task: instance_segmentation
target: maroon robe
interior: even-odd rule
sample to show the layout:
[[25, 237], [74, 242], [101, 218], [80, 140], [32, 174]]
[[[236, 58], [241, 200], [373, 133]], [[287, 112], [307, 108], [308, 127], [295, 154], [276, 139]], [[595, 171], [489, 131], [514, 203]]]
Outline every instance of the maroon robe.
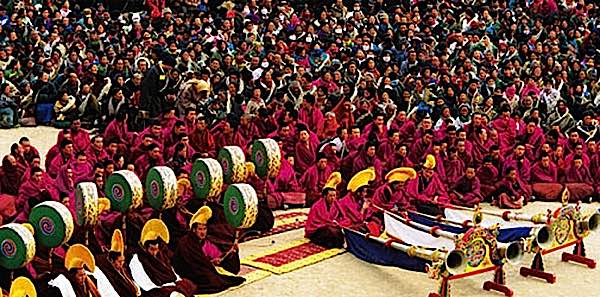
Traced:
[[14, 196], [18, 196], [19, 189], [24, 172], [23, 168], [17, 166], [13, 166], [8, 160], [8, 156], [5, 156], [2, 160], [2, 166], [0, 169], [0, 193]]
[[108, 159], [110, 159], [110, 158], [107, 152], [103, 149], [98, 150], [93, 146], [95, 145], [91, 145], [85, 150], [85, 154], [87, 157], [88, 162], [93, 166], [97, 163], [102, 163]]
[[142, 181], [146, 181], [146, 176], [149, 170], [153, 167], [158, 166], [162, 166], [164, 163], [163, 159], [159, 157], [158, 160], [153, 160], [150, 158], [148, 152], [140, 157], [135, 161], [135, 172]]
[[374, 184], [378, 184], [379, 181], [381, 181], [383, 174], [383, 168], [380, 160], [375, 156], [372, 157], [368, 156], [367, 152], [363, 149], [356, 156], [353, 160], [352, 165], [352, 176], [357, 173], [361, 171], [370, 167], [373, 167], [376, 175], [375, 179]]
[[[410, 203], [410, 199], [405, 190], [393, 191], [388, 184], [384, 184], [377, 188], [373, 194], [372, 203], [377, 206], [387, 210], [392, 210], [395, 208], [402, 211], [409, 210], [414, 210], [414, 207]], [[368, 209], [372, 211], [372, 208]]]
[[491, 140], [487, 139], [488, 140], [484, 141], [481, 140], [477, 137], [473, 143], [472, 154], [473, 158], [472, 165], [476, 168], [480, 166], [483, 162], [484, 157], [489, 154], [490, 148], [493, 144]]
[[450, 194], [450, 199], [452, 204], [460, 205], [463, 206], [472, 207], [478, 204], [482, 201], [482, 196], [480, 190], [480, 179], [476, 176], [470, 179], [463, 175], [456, 183], [452, 189], [454, 190]]
[[492, 165], [486, 166], [485, 165], [480, 167], [477, 171], [476, 175], [480, 178], [480, 185], [482, 197], [486, 200], [496, 189], [496, 185], [499, 180], [499, 174], [498, 169]]
[[126, 121], [120, 122], [116, 120], [112, 120], [109, 124], [104, 132], [104, 139], [109, 140], [113, 139], [117, 139], [120, 143], [129, 146], [133, 145], [135, 141], [135, 134], [128, 131], [128, 127]]
[[311, 166], [315, 163], [317, 150], [315, 146], [310, 142], [306, 143], [298, 142], [295, 147], [295, 164], [296, 172], [300, 174], [304, 172]]
[[332, 172], [332, 168], [328, 166], [322, 170], [318, 169], [317, 165], [312, 165], [306, 170], [302, 176], [299, 181], [300, 185], [303, 189], [306, 194], [306, 203], [310, 205], [320, 198], [322, 190], [327, 180]]
[[228, 276], [218, 273], [215, 267], [211, 262], [210, 258], [204, 253], [203, 248], [205, 241], [198, 238], [195, 233], [191, 232], [179, 239], [173, 258], [173, 268], [180, 277], [191, 280], [196, 286], [195, 294], [211, 294], [221, 292], [231, 287], [237, 286], [243, 283], [245, 279], [241, 277], [233, 276]]
[[432, 143], [426, 144], [424, 143], [422, 138], [419, 138], [411, 147], [409, 153], [409, 158], [413, 163], [417, 164], [421, 163], [422, 159], [424, 159], [428, 151], [431, 151]]
[[[192, 296], [197, 287], [189, 280], [184, 278], [178, 281], [175, 273], [171, 265], [171, 262], [168, 256], [170, 252], [165, 246], [155, 257], [144, 251], [140, 251], [137, 255], [144, 270], [152, 282], [152, 283], [162, 288], [157, 288], [150, 291], [141, 293], [144, 296], [156, 296], [165, 297], [170, 296], [171, 292], [177, 291], [181, 293], [185, 296]], [[169, 286], [161, 287], [162, 286], [169, 283], [175, 283], [175, 286]]]
[[364, 201], [357, 201], [352, 192], [348, 192], [339, 202], [340, 210], [342, 217], [341, 221], [339, 222], [340, 226], [354, 228], [359, 228], [363, 226], [366, 218], [366, 210], [363, 210], [363, 205]]
[[505, 178], [499, 182], [497, 192], [497, 205], [501, 208], [507, 208], [518, 209], [522, 207], [524, 202], [529, 200], [530, 193], [527, 188], [525, 184], [518, 178], [514, 182], [508, 179], [509, 178]]
[[451, 187], [456, 184], [457, 181], [463, 176], [466, 169], [463, 160], [459, 158], [455, 159], [457, 160], [449, 160], [444, 162], [443, 164], [445, 168], [446, 177], [446, 181], [449, 186], [450, 187]]
[[[88, 132], [82, 129], [77, 129], [79, 130], [75, 131], [71, 128], [71, 136], [73, 144], [74, 150], [77, 151], [85, 151], [90, 144], [90, 136]], [[59, 138], [63, 138], [65, 137], [60, 135], [64, 133], [63, 132], [62, 129], [59, 133]]]
[[50, 177], [52, 178], [56, 178], [61, 167], [69, 163], [73, 158], [73, 156], [63, 156], [62, 153], [58, 155], [50, 162], [50, 165], [48, 169], [47, 167], [47, 172]]
[[219, 131], [215, 133], [214, 134], [215, 145], [217, 150], [222, 148], [225, 146], [238, 146], [242, 148], [243, 149], [245, 148], [247, 143], [246, 142], [239, 132], [235, 131], [230, 134], [231, 135], [226, 135]]
[[532, 188], [532, 193], [537, 199], [545, 201], [556, 201], [560, 199], [563, 186], [558, 183], [558, 171], [557, 166], [553, 163], [551, 161], [548, 167], [544, 167], [540, 160], [533, 165], [531, 169], [531, 176], [530, 181]]
[[57, 143], [50, 148], [47, 153], [45, 157], [45, 163], [44, 168], [49, 169], [51, 163], [57, 155], [59, 155], [61, 150], [60, 149], [60, 144], [64, 138], [64, 137], [63, 133], [59, 133], [57, 139]]
[[580, 168], [576, 168], [573, 164], [566, 169], [564, 179], [566, 186], [569, 190], [570, 194], [570, 201], [573, 202], [579, 201], [584, 198], [588, 197], [594, 194], [593, 180], [587, 167], [583, 164]]
[[526, 130], [520, 137], [523, 142], [525, 143], [525, 147], [526, 151], [525, 153], [526, 157], [530, 160], [535, 160], [537, 153], [545, 142], [545, 137], [543, 131], [540, 127], [536, 127], [532, 134], [528, 134]]
[[513, 155], [508, 158], [505, 161], [503, 165], [502, 174], [505, 174], [506, 170], [510, 167], [517, 169], [518, 175], [521, 180], [525, 183], [529, 183], [530, 177], [530, 172], [531, 168], [530, 161], [526, 158], [524, 157], [520, 160], [516, 160], [514, 155]]
[[75, 182], [75, 184], [77, 184], [81, 182], [92, 182], [94, 179], [94, 170], [88, 161], [82, 164], [81, 164], [76, 161], [71, 161], [70, 165], [73, 171], [73, 178]]
[[[18, 214], [16, 222], [24, 222], [28, 220], [29, 213], [32, 207], [43, 201], [44, 198], [49, 198], [55, 201], [59, 201], [59, 196], [53, 185], [54, 181], [51, 179], [47, 179], [43, 178], [37, 182], [30, 178], [28, 181], [23, 183], [19, 189], [18, 197], [16, 201], [16, 207]], [[30, 203], [35, 203], [34, 205], [30, 205]], [[41, 193], [45, 191], [45, 194]]]
[[491, 122], [491, 127], [495, 129], [498, 133], [499, 146], [502, 156], [507, 152], [511, 151], [514, 146], [517, 133], [517, 125], [514, 119], [506, 117], [501, 116]]
[[[431, 215], [443, 215], [442, 207], [449, 202], [449, 197], [446, 190], [446, 185], [444, 185], [435, 172], [434, 172], [429, 181], [425, 181], [421, 173], [420, 172], [417, 178], [412, 180], [407, 184], [406, 191], [411, 200], [411, 204], [420, 212]], [[437, 196], [437, 203], [433, 200]]]
[[210, 131], [207, 129], [203, 131], [197, 129], [189, 136], [190, 142], [189, 140], [190, 144], [195, 151], [199, 153], [205, 153], [209, 155], [207, 157], [216, 158], [216, 150], [214, 138]]
[[317, 107], [312, 107], [309, 111], [305, 108], [301, 108], [298, 112], [298, 120], [306, 124], [311, 131], [316, 133], [323, 126], [324, 118], [323, 113]]
[[329, 206], [324, 197], [311, 206], [305, 225], [305, 237], [310, 239], [314, 243], [329, 248], [339, 248], [343, 247], [344, 240], [344, 236], [337, 222], [343, 219], [338, 200], [334, 200]]

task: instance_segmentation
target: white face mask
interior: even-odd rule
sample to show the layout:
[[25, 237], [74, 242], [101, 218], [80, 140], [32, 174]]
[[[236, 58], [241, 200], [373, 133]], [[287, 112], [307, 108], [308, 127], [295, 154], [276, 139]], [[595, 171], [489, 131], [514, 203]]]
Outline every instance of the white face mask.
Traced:
[[390, 56], [385, 56], [381, 59], [383, 59], [383, 61], [387, 63], [388, 62], [392, 59], [391, 58]]
[[341, 29], [335, 29], [335, 33], [338, 34], [342, 34], [343, 32], [343, 30]]
[[369, 50], [370, 47], [368, 45], [364, 45], [363, 44], [362, 49], [366, 51]]
[[306, 36], [306, 42], [308, 43], [312, 43], [313, 40], [312, 37], [308, 36], [307, 38]]
[[367, 55], [367, 58], [374, 58], [374, 55]]
[[268, 14], [268, 10], [266, 8], [262, 8], [261, 10], [261, 14], [265, 15]]
[[206, 29], [205, 27], [205, 32], [209, 34], [212, 32], [212, 28], [211, 27], [207, 27]]
[[261, 66], [263, 67], [261, 68], [266, 68], [270, 65], [269, 64], [268, 62], [262, 62]]

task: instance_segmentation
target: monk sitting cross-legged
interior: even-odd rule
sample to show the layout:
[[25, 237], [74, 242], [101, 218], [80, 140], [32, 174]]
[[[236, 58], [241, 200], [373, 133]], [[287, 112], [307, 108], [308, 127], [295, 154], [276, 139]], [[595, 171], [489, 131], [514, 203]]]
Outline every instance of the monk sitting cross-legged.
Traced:
[[305, 226], [305, 237], [310, 239], [315, 244], [329, 248], [339, 248], [343, 247], [344, 239], [340, 226], [337, 224], [342, 218], [341, 208], [337, 199], [337, 192], [336, 187], [341, 181], [341, 174], [338, 172], [333, 172], [329, 177], [323, 189], [321, 198], [314, 203], [310, 209]]

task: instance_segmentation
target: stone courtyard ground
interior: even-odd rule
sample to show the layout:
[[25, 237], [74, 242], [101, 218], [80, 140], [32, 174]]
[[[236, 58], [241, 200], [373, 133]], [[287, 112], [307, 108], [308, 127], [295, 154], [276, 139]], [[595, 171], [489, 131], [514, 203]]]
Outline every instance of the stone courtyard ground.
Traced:
[[[280, 276], [274, 275], [223, 294], [223, 296], [239, 297], [254, 296], [270, 297], [297, 296], [342, 296], [346, 297], [381, 296], [408, 297], [425, 296], [437, 286], [425, 274], [406, 271], [396, 268], [373, 265], [359, 260], [348, 253], [340, 255], [313, 265]], [[546, 270], [556, 273], [557, 281], [554, 285], [539, 280], [518, 276], [518, 267], [507, 267], [507, 282], [517, 296], [543, 297], [548, 296], [554, 297], [567, 296], [571, 297], [584, 296], [600, 296], [600, 268], [592, 269], [576, 264], [561, 263], [560, 251], [544, 257]], [[45, 127], [0, 130], [0, 153], [7, 154], [12, 143], [17, 142], [21, 136], [28, 136], [34, 145], [44, 154], [55, 143], [58, 130]], [[302, 238], [303, 229], [288, 232], [240, 244], [241, 258]], [[451, 290], [452, 296], [503, 296], [497, 293], [483, 291], [481, 287], [483, 282], [492, 278], [492, 274], [488, 273], [471, 278], [453, 281]], [[596, 232], [585, 240], [588, 257], [600, 260], [600, 237]], [[559, 203], [546, 203], [536, 202], [525, 207], [523, 211], [527, 213], [534, 213], [558, 207]], [[530, 266], [532, 256], [526, 254], [521, 265]], [[599, 208], [600, 204], [596, 203], [588, 206]]]

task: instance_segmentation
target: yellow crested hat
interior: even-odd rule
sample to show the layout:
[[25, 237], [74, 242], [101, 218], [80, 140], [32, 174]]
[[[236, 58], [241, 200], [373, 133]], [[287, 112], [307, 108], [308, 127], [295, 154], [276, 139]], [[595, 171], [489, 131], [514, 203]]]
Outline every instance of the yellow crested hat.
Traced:
[[255, 166], [253, 162], [246, 162], [245, 165], [246, 172], [246, 176], [248, 177], [253, 174], [255, 173]]
[[116, 229], [113, 233], [111, 241], [111, 246], [110, 251], [119, 253], [122, 255], [124, 254], [125, 246], [123, 237], [122, 232], [118, 229]]
[[148, 241], [152, 240], [156, 240], [160, 237], [165, 243], [169, 243], [170, 237], [169, 232], [166, 226], [162, 220], [158, 219], [152, 219], [147, 221], [144, 226], [142, 230], [140, 238], [140, 242], [142, 246]]
[[425, 163], [423, 164], [423, 168], [433, 170], [436, 166], [436, 160], [434, 156], [430, 154], [429, 153], [426, 157]]
[[37, 295], [36, 289], [34, 285], [31, 280], [26, 277], [21, 276], [15, 279], [12, 283], [10, 289], [9, 297], [36, 297]]
[[397, 182], [405, 182], [405, 181], [414, 179], [417, 175], [416, 171], [412, 168], [408, 167], [399, 167], [401, 168], [396, 168], [388, 172], [384, 179], [386, 179], [388, 183]]
[[69, 270], [75, 268], [79, 269], [86, 268], [89, 272], [94, 272], [95, 268], [95, 259], [90, 250], [85, 246], [81, 244], [75, 244], [68, 249], [65, 256], [65, 267]]
[[191, 219], [189, 224], [190, 228], [196, 223], [202, 224], [206, 225], [208, 220], [211, 218], [212, 214], [212, 210], [207, 206], [203, 206], [193, 215]]
[[366, 169], [361, 171], [355, 174], [351, 179], [348, 184], [347, 189], [353, 192], [364, 186], [367, 186], [370, 181], [374, 180], [376, 176], [375, 172], [372, 168], [368, 168]]
[[109, 199], [107, 198], [99, 198], [98, 201], [98, 213], [102, 213], [102, 212], [110, 210], [111, 206], [111, 203]]
[[332, 172], [328, 178], [323, 188], [323, 190], [328, 189], [334, 189], [334, 191], [337, 187], [337, 185], [341, 183], [342, 179], [340, 172]]

